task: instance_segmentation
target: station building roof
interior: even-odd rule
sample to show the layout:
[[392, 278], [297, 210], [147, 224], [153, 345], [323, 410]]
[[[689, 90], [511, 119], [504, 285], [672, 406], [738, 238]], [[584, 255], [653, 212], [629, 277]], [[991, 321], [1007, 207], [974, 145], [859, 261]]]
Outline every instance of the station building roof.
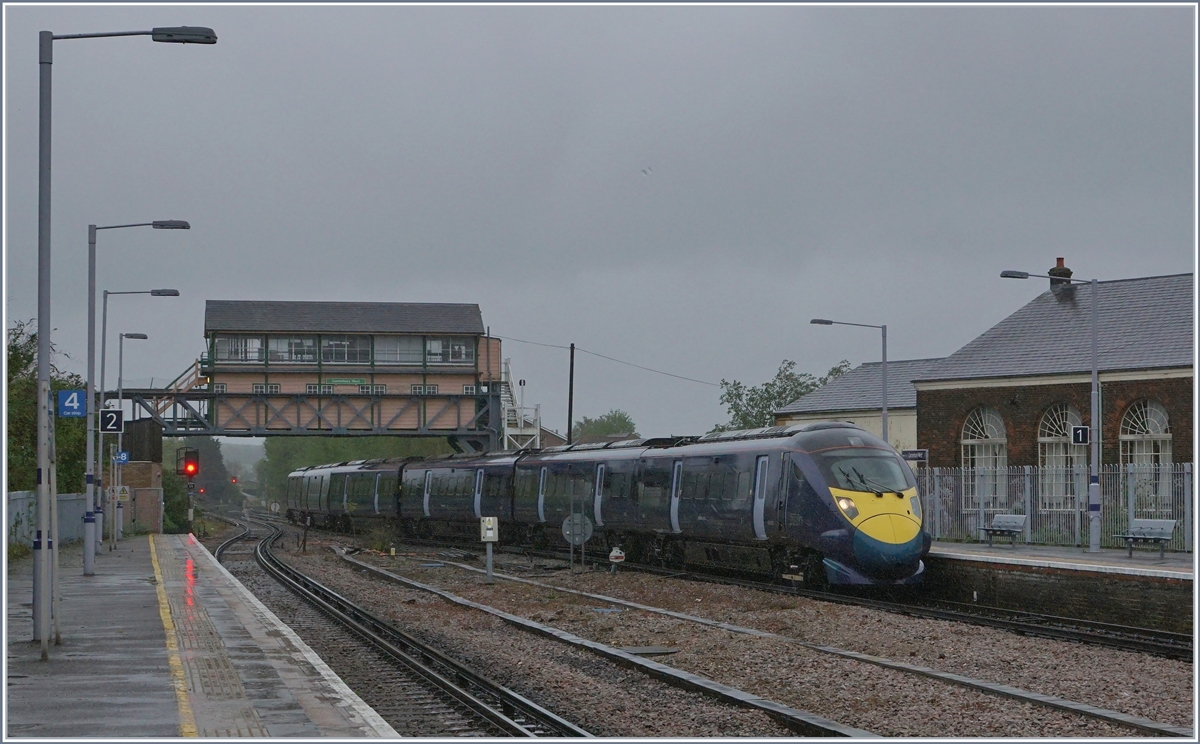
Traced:
[[[1091, 316], [1093, 297], [1090, 283], [1053, 286], [915, 379], [918, 382], [1086, 373], [1091, 371]], [[1195, 349], [1193, 330], [1194, 274], [1183, 274], [1098, 282], [1098, 358], [1101, 371], [1140, 370], [1192, 367]]]
[[[777, 414], [813, 413], [868, 410], [878, 410], [882, 408], [882, 362], [870, 362], [861, 365], [832, 380], [825, 385], [776, 410]], [[916, 392], [911, 380], [926, 374], [931, 367], [942, 360], [938, 358], [888, 361], [888, 410], [916, 408]]]
[[207, 300], [205, 314], [205, 336], [218, 332], [249, 333], [401, 333], [482, 335], [485, 331], [479, 305], [463, 303], [410, 303]]

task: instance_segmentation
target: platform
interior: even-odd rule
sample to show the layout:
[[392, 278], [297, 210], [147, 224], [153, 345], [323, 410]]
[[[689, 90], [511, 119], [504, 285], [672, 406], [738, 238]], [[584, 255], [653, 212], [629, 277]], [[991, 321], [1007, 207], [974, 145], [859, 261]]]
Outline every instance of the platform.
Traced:
[[1160, 560], [1157, 549], [1135, 549], [1133, 557], [1129, 557], [1127, 549], [1102, 549], [1097, 553], [1088, 553], [1085, 548], [1022, 544], [1019, 539], [1014, 547], [1007, 541], [997, 539], [990, 548], [986, 543], [972, 543], [934, 542], [929, 554], [935, 558], [1002, 563], [1069, 570], [1185, 580], [1194, 580], [1195, 555], [1190, 553], [1169, 552]]
[[32, 642], [31, 560], [11, 562], [7, 578], [7, 713], [5, 738], [152, 737], [396, 737], [397, 733], [337, 677], [311, 649], [243, 587], [190, 535], [133, 536], [97, 557], [95, 576], [82, 577], [82, 547], [77, 543], [62, 550], [59, 596], [62, 645], [50, 644], [50, 660], [40, 661], [40, 644]]
[[1131, 559], [1126, 549], [1105, 549], [1093, 554], [1082, 548], [1017, 544], [1011, 547], [1006, 540], [1003, 544], [935, 542], [925, 560], [927, 571], [920, 590], [929, 598], [1089, 620], [1099, 622], [1191, 634], [1193, 627], [1194, 554], [1170, 553], [1160, 560], [1157, 550], [1135, 550]]

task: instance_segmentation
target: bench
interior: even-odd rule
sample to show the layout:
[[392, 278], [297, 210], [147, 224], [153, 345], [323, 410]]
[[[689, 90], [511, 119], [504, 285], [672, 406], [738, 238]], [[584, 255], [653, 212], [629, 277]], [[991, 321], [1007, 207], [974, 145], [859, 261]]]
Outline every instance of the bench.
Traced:
[[997, 534], [1010, 537], [1012, 546], [1015, 550], [1015, 539], [1017, 535], [1023, 533], [1027, 516], [1023, 514], [995, 514], [990, 525], [981, 529], [987, 533], [989, 548], [993, 543], [993, 535]]
[[1133, 519], [1128, 530], [1128, 534], [1114, 535], [1115, 538], [1126, 540], [1128, 545], [1129, 557], [1133, 557], [1134, 542], [1157, 542], [1160, 549], [1160, 560], [1165, 558], [1165, 545], [1172, 539], [1176, 520], [1164, 519]]

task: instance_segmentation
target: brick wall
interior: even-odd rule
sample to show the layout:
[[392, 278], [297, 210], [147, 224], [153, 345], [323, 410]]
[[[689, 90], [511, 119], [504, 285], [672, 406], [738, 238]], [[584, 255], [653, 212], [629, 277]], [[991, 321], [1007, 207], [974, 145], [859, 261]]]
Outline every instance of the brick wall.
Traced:
[[[990, 407], [999, 412], [1005, 423], [1009, 466], [1038, 465], [1037, 437], [1041, 419], [1047, 409], [1057, 403], [1067, 403], [1078, 409], [1085, 425], [1090, 417], [1090, 383], [982, 388], [967, 388], [917, 391], [917, 447], [929, 449], [929, 467], [961, 467], [961, 433], [967, 417], [976, 407]], [[1121, 421], [1129, 406], [1141, 398], [1153, 398], [1165, 407], [1170, 418], [1174, 462], [1192, 462], [1193, 394], [1193, 377], [1147, 380], [1103, 382], [1101, 386], [1103, 421], [1103, 463], [1119, 462], [1119, 430]]]

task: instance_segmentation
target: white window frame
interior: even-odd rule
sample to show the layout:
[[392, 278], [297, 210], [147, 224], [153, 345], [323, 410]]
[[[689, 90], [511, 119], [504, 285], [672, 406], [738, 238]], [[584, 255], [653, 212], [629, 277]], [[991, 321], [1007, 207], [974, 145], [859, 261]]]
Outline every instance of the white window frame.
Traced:
[[473, 384], [463, 384], [463, 395], [476, 395], [476, 386]]
[[1071, 427], [1083, 425], [1079, 410], [1065, 403], [1057, 403], [1046, 409], [1039, 423], [1038, 439], [1039, 459], [1039, 508], [1044, 511], [1062, 511], [1071, 512], [1077, 509], [1078, 469], [1087, 465], [1087, 446], [1071, 444]]
[[227, 383], [213, 383], [213, 390], [214, 394], [225, 394], [227, 391]]
[[277, 383], [267, 383], [266, 393], [269, 395], [277, 395], [281, 393], [281, 385]]
[[1002, 416], [994, 409], [986, 407], [977, 407], [969, 413], [964, 423], [960, 441], [962, 452], [962, 509], [966, 512], [978, 512], [982, 496], [984, 509], [990, 511], [1007, 509], [1007, 441], [1006, 430]]
[[359, 384], [358, 387], [358, 391], [360, 395], [372, 395], [372, 386], [368, 384]]
[[306, 384], [306, 395], [315, 395], [319, 394], [319, 390], [320, 386], [317, 384]]
[[334, 395], [334, 386], [331, 384], [321, 384], [319, 395]]
[[262, 395], [266, 394], [266, 387], [265, 383], [252, 383], [252, 394]]
[[375, 384], [371, 387], [373, 387], [373, 391], [372, 391], [374, 395], [381, 395], [386, 394], [386, 384]]

